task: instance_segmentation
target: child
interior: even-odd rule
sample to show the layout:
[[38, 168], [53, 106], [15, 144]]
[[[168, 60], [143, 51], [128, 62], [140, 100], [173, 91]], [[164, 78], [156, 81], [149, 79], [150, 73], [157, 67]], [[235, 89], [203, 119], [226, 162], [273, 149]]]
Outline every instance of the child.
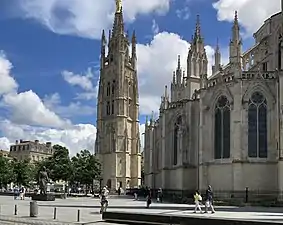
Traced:
[[194, 213], [198, 212], [197, 211], [198, 208], [201, 213], [202, 213], [202, 209], [201, 208], [200, 203], [202, 200], [202, 198], [200, 194], [199, 195], [199, 191], [196, 191], [194, 196], [195, 208]]

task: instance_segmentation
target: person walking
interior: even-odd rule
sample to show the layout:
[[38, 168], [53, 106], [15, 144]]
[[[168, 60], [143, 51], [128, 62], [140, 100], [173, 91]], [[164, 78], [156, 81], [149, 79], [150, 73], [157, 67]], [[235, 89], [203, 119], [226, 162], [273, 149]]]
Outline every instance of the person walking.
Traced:
[[101, 206], [100, 210], [100, 214], [106, 211], [107, 208], [109, 203], [108, 200], [109, 191], [107, 187], [108, 186], [105, 186], [102, 191], [100, 197], [100, 202]]
[[215, 211], [213, 205], [213, 193], [212, 188], [209, 184], [208, 187], [206, 191], [206, 196], [205, 209], [205, 213], [208, 213], [208, 209], [210, 206], [211, 210], [211, 213], [215, 213]]
[[149, 208], [150, 204], [151, 206], [152, 201], [152, 197], [150, 188], [148, 186], [148, 189], [146, 191], [146, 208]]
[[158, 189], [157, 198], [157, 202], [161, 202], [162, 204], [163, 197], [162, 188], [160, 188]]
[[203, 213], [201, 208], [200, 204], [202, 200], [202, 196], [200, 194], [198, 190], [195, 192], [194, 198], [195, 206], [194, 214], [195, 213], [196, 213], [198, 209], [200, 212], [201, 213]]

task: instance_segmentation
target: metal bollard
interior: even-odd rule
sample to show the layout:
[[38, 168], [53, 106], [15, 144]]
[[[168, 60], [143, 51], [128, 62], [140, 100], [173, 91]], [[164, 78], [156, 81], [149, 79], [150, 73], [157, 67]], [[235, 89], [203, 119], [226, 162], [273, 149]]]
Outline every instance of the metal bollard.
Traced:
[[78, 210], [77, 215], [77, 222], [80, 222], [80, 210]]
[[15, 205], [14, 210], [14, 215], [18, 215], [17, 214], [18, 209], [17, 211], [17, 205]]
[[36, 201], [31, 201], [30, 204], [30, 217], [37, 217], [38, 215], [38, 206]]
[[57, 208], [55, 206], [54, 211], [54, 217], [53, 217], [55, 221], [57, 217]]

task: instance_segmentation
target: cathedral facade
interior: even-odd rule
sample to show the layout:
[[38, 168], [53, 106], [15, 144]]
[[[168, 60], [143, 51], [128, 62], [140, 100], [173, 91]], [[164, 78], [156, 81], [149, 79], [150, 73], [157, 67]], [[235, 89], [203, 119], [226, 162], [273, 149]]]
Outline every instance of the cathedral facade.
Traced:
[[169, 191], [185, 191], [204, 190], [211, 184], [215, 192], [231, 193], [244, 192], [246, 188], [250, 190], [264, 193], [269, 192], [283, 192], [283, 128], [282, 124], [283, 102], [283, 44], [282, 40], [283, 22], [282, 13], [276, 14], [267, 19], [254, 35], [255, 43], [249, 50], [243, 53], [237, 14], [236, 12], [229, 45], [229, 61], [227, 65], [221, 65], [221, 56], [218, 45], [215, 50], [214, 64], [211, 76], [207, 77], [207, 67], [208, 63], [203, 39], [200, 32], [200, 23], [198, 18], [195, 31], [188, 54], [186, 72], [181, 68], [179, 57], [177, 68], [173, 75], [170, 94], [167, 85], [162, 97], [159, 116], [157, 120], [152, 117], [146, 121], [144, 151], [144, 162], [145, 184], [153, 189], [162, 188]]
[[[95, 146], [95, 152], [102, 165], [102, 185], [107, 185], [109, 189], [116, 190], [120, 187], [124, 189], [141, 185], [141, 161], [140, 146], [139, 123], [139, 102], [137, 72], [136, 37], [134, 32], [130, 41], [127, 34], [125, 34], [121, 0], [116, 0], [116, 8], [115, 19], [112, 31], [109, 31], [108, 42], [105, 33], [103, 30], [101, 42], [100, 75], [97, 109], [97, 134]], [[108, 46], [108, 54], [105, 53]]]

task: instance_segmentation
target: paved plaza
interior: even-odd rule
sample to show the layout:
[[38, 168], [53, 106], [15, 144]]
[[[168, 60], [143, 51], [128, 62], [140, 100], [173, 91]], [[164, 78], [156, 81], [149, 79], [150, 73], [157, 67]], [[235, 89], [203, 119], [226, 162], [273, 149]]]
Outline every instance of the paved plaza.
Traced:
[[[29, 218], [29, 208], [30, 198], [23, 201], [19, 200], [14, 200], [13, 197], [0, 196], [1, 207], [0, 218], [1, 224], [41, 224], [45, 225], [52, 224], [89, 224], [106, 225], [107, 223], [103, 222], [99, 213], [99, 199], [89, 198], [70, 198], [65, 200], [57, 199], [53, 202], [38, 202], [39, 208], [39, 214], [37, 218]], [[117, 212], [139, 213], [178, 216], [205, 217], [237, 219], [246, 220], [266, 221], [283, 222], [283, 208], [244, 207], [238, 207], [216, 206], [216, 214], [193, 214], [194, 205], [160, 203], [153, 203], [150, 209], [145, 209], [145, 201], [135, 201], [132, 199], [114, 197], [109, 199], [109, 206], [108, 211]], [[79, 209], [80, 211], [80, 221], [77, 223], [77, 215]], [[55, 220], [53, 219], [55, 206], [56, 207], [57, 215]], [[15, 205], [17, 205], [17, 216], [14, 215]]]

